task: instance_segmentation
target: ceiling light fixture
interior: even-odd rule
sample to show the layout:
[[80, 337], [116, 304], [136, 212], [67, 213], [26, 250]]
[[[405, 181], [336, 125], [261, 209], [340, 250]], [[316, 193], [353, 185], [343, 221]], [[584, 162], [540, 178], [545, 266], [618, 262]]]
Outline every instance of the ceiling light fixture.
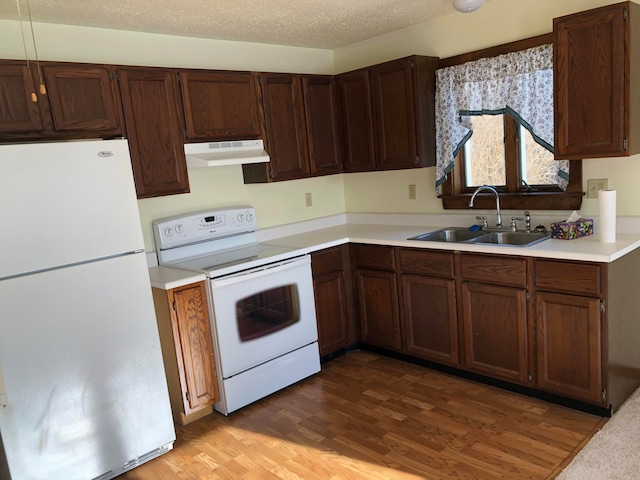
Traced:
[[461, 12], [466, 13], [472, 12], [476, 10], [482, 6], [485, 0], [453, 0], [452, 2], [455, 9]]

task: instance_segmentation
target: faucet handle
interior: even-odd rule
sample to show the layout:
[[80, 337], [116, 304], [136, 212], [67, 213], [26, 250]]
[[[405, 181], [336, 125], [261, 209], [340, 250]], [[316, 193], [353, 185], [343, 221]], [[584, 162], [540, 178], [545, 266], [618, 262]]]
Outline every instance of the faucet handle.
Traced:
[[487, 216], [477, 216], [474, 218], [481, 220], [482, 220], [482, 227], [484, 228], [488, 228], [488, 225]]
[[519, 220], [523, 220], [523, 217], [511, 217], [511, 224], [510, 226], [512, 231], [517, 231], [517, 225], [516, 221]]

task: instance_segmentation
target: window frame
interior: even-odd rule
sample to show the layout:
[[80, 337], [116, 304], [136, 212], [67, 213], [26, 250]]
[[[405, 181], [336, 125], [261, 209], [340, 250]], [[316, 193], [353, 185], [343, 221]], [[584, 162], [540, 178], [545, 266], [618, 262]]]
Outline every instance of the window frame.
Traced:
[[[571, 160], [569, 172], [569, 184], [565, 192], [544, 188], [537, 189], [533, 191], [522, 191], [519, 187], [519, 163], [518, 142], [510, 142], [505, 142], [507, 165], [507, 188], [499, 189], [500, 193], [501, 207], [505, 209], [558, 210], [580, 210], [583, 194], [582, 187], [582, 160]], [[534, 37], [439, 60], [438, 68], [448, 67], [480, 59], [518, 51], [543, 45], [553, 43], [553, 34], [549, 33]], [[469, 209], [469, 201], [475, 189], [465, 188], [464, 175], [464, 162], [460, 153], [456, 161], [456, 167], [449, 173], [447, 181], [443, 184], [439, 197], [442, 201], [444, 209]], [[495, 202], [493, 195], [479, 193], [474, 204], [474, 208], [494, 208]], [[518, 123], [505, 112], [505, 135], [512, 137], [517, 134], [516, 128]]]

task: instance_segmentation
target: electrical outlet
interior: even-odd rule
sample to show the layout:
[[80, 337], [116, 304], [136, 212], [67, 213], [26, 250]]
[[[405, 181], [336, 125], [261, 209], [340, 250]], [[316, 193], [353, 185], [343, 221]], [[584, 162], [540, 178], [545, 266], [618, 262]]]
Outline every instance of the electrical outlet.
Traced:
[[408, 188], [409, 194], [409, 199], [413, 200], [416, 199], [416, 185], [414, 184], [409, 184]]
[[305, 193], [305, 206], [307, 207], [311, 207], [312, 205], [312, 195], [310, 192], [306, 192], [308, 193]]
[[598, 190], [608, 190], [608, 179], [604, 179], [588, 179], [587, 188], [587, 198], [598, 198]]

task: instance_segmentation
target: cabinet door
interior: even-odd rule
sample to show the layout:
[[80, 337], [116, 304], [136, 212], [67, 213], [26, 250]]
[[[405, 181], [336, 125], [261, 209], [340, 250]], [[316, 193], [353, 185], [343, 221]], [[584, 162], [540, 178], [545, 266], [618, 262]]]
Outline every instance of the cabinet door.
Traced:
[[122, 133], [120, 112], [112, 70], [108, 67], [103, 65], [71, 64], [44, 64], [42, 68], [46, 82], [55, 132], [94, 132], [106, 135], [118, 135]]
[[593, 403], [603, 404], [602, 395], [603, 388], [602, 363], [602, 341], [600, 299], [594, 298], [544, 292], [537, 292], [535, 308], [536, 314], [538, 388], [565, 396]]
[[397, 351], [401, 350], [401, 339], [397, 293], [396, 275], [392, 272], [363, 269], [356, 269], [355, 276], [359, 304], [360, 340], [364, 343]]
[[314, 288], [319, 340], [319, 347], [321, 356], [327, 355], [347, 346], [349, 342], [349, 335], [344, 273], [340, 270], [314, 278]]
[[216, 141], [236, 139], [252, 139], [260, 137], [260, 127], [255, 80], [250, 72], [206, 72], [184, 71], [179, 74], [185, 117], [187, 138], [191, 140], [209, 140]]
[[464, 344], [464, 364], [469, 369], [496, 378], [523, 384], [527, 384], [529, 372], [529, 357], [527, 325], [526, 289], [499, 286], [470, 282], [462, 282], [462, 291]]
[[370, 68], [373, 110], [374, 114], [376, 163], [377, 169], [398, 169], [415, 167], [419, 165], [417, 150], [411, 60], [407, 59], [402, 59], [398, 61], [389, 62]]
[[303, 86], [305, 119], [311, 175], [323, 175], [340, 173], [342, 170], [339, 125], [339, 117], [337, 113], [337, 104], [333, 77], [327, 76], [303, 76]]
[[169, 69], [120, 69], [118, 72], [126, 125], [138, 198], [143, 198], [189, 192], [189, 188], [182, 133], [184, 129], [178, 114], [179, 97], [176, 78]]
[[438, 278], [426, 276], [404, 274], [402, 278], [404, 331], [406, 336], [405, 343], [406, 353], [432, 361], [454, 365], [459, 364], [458, 345], [458, 330], [455, 287], [455, 280]]
[[350, 172], [363, 171], [372, 171], [375, 167], [375, 162], [373, 126], [369, 73], [366, 69], [354, 72], [338, 75], [337, 80], [339, 91], [341, 118], [343, 133], [343, 157], [344, 171]]
[[625, 19], [629, 5], [621, 3], [554, 19], [554, 68], [555, 158], [584, 158], [628, 155], [629, 109], [629, 52], [625, 47], [629, 34], [629, 22]]
[[5, 134], [27, 132], [37, 132], [42, 131], [44, 127], [32, 74], [31, 70], [23, 63], [6, 61], [0, 63], [0, 97], [2, 104], [0, 111], [0, 134]]
[[212, 339], [206, 301], [204, 282], [170, 290], [170, 305], [172, 305], [172, 322], [180, 374], [183, 380], [185, 407], [185, 414], [191, 413], [198, 408], [215, 403], [218, 399], [218, 392], [212, 345]]
[[299, 76], [284, 74], [261, 74], [260, 79], [262, 92], [267, 140], [267, 149], [270, 156], [271, 180], [287, 180], [308, 177], [310, 172], [307, 148], [306, 132], [303, 124], [304, 120], [301, 80]]

